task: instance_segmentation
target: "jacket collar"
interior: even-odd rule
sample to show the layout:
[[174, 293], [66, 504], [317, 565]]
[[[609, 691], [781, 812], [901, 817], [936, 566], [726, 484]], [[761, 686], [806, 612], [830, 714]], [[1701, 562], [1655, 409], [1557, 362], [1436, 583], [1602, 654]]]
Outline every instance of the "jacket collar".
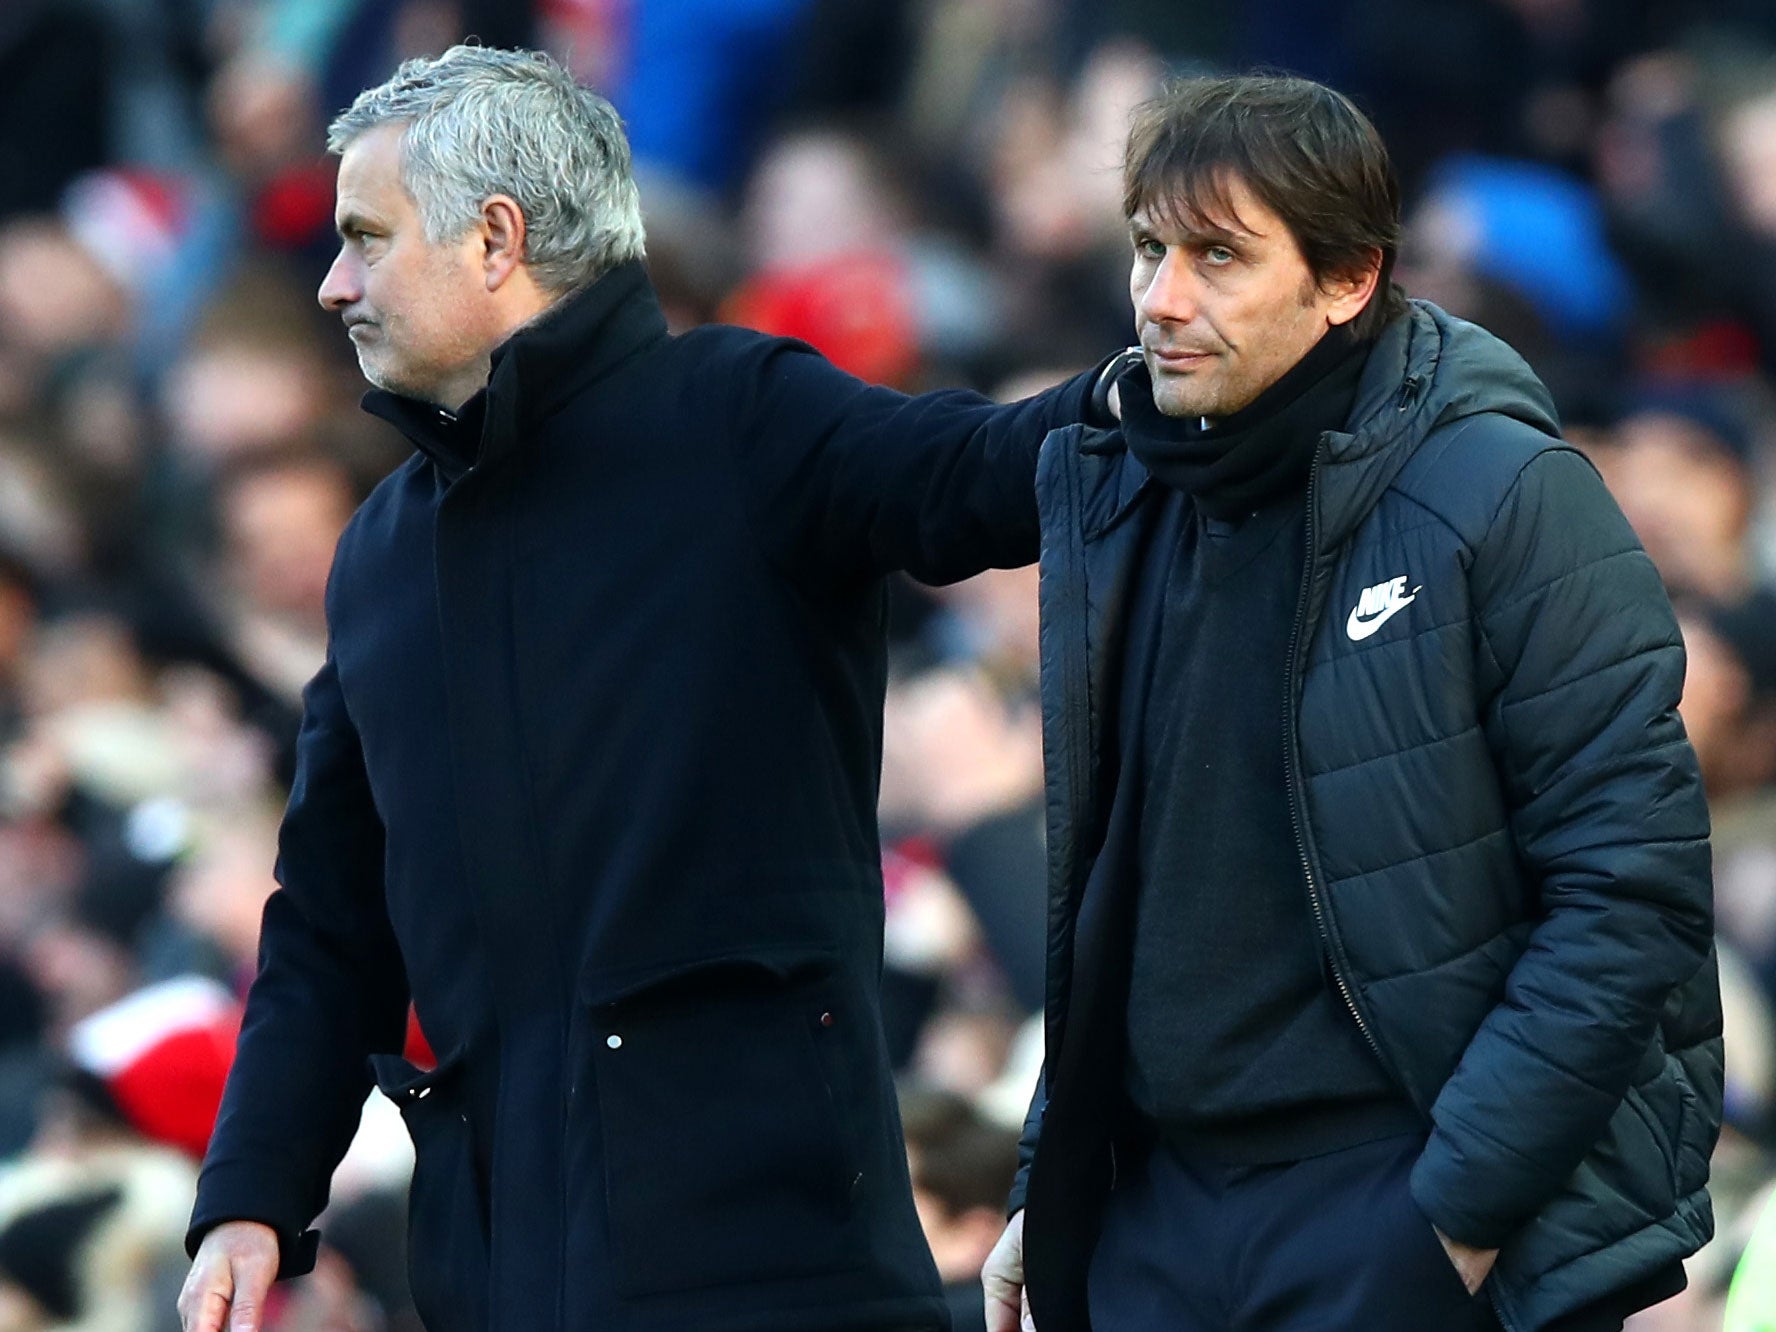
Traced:
[[521, 448], [535, 424], [645, 348], [667, 337], [667, 324], [642, 262], [629, 261], [562, 301], [514, 333], [492, 353], [489, 383], [457, 413], [380, 389], [370, 390], [361, 401], [365, 411], [391, 422], [452, 481], [475, 466], [493, 462]]

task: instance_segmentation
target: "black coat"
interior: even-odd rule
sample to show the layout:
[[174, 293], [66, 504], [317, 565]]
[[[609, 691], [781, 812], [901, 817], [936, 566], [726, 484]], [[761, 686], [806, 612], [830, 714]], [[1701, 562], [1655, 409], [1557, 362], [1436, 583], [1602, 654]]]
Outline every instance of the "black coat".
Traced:
[[[1421, 1210], [1457, 1239], [1504, 1249], [1486, 1291], [1508, 1332], [1530, 1332], [1562, 1314], [1669, 1271], [1713, 1230], [1705, 1179], [1722, 1112], [1720, 1004], [1712, 957], [1708, 819], [1695, 759], [1675, 710], [1684, 677], [1682, 643], [1655, 570], [1586, 459], [1560, 443], [1547, 395], [1519, 358], [1487, 333], [1418, 302], [1384, 332], [1366, 367], [1348, 429], [1320, 439], [1308, 490], [1307, 555], [1289, 661], [1278, 663], [1278, 698], [1288, 709], [1286, 758], [1297, 852], [1333, 987], [1430, 1132], [1411, 1184]], [[1041, 1332], [1085, 1328], [1084, 1277], [1100, 1209], [1114, 1176], [1134, 892], [1132, 801], [1117, 801], [1105, 737], [1112, 735], [1130, 581], [1152, 546], [1156, 485], [1113, 433], [1074, 427], [1051, 436], [1042, 455], [1042, 678], [1051, 870], [1047, 1065], [1027, 1129], [1015, 1207], [1025, 1204], [1028, 1293]], [[1366, 593], [1403, 576], [1411, 600], [1370, 632], [1350, 627]]]
[[[298, 767], [236, 1064], [200, 1185], [192, 1238], [225, 1217], [263, 1219], [286, 1237], [285, 1274], [302, 1270], [331, 1170], [352, 1135], [371, 1076], [401, 1105], [418, 1148], [410, 1228], [414, 1298], [432, 1331], [942, 1327], [943, 1300], [913, 1209], [877, 1003], [883, 906], [875, 812], [884, 675], [884, 574], [898, 568], [935, 582], [1035, 558], [1034, 463], [1045, 433], [1084, 412], [1087, 377], [1012, 409], [961, 393], [911, 399], [852, 380], [800, 345], [730, 328], [670, 336], [640, 266], [628, 264], [509, 341], [462, 419], [379, 393], [369, 397], [421, 450], [366, 501], [341, 538], [329, 593], [330, 659], [308, 690]], [[409, 994], [441, 1064], [425, 1074], [396, 1058]]]

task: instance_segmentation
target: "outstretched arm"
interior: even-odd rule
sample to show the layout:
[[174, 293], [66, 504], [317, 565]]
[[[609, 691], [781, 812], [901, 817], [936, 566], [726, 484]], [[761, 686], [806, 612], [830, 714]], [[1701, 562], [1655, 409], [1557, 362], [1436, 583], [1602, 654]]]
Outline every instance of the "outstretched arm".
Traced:
[[1003, 405], [965, 391], [944, 391], [913, 397], [856, 380], [801, 343], [762, 338], [741, 352], [732, 388], [742, 406], [737, 443], [742, 481], [764, 539], [781, 565], [793, 574], [824, 580], [872, 577], [900, 569], [933, 584], [954, 581], [990, 567], [1014, 567], [1033, 562], [1039, 549], [1034, 479], [1038, 450], [1050, 430], [1088, 418], [1100, 366], [1023, 402]]

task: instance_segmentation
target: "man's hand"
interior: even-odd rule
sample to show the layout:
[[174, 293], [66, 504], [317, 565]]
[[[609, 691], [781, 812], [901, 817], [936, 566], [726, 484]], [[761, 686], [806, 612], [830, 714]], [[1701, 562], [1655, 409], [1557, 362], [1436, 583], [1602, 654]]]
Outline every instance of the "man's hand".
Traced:
[[279, 1246], [275, 1230], [265, 1225], [249, 1221], [233, 1221], [220, 1224], [204, 1236], [178, 1299], [178, 1310], [184, 1332], [262, 1332], [266, 1299], [279, 1265]]
[[1023, 1245], [1024, 1214], [1022, 1210], [1014, 1215], [986, 1260], [982, 1272], [982, 1283], [985, 1294], [987, 1332], [1035, 1332], [1024, 1284]]
[[1437, 1237], [1462, 1280], [1470, 1295], [1475, 1295], [1487, 1278], [1497, 1259], [1500, 1250], [1474, 1248], [1455, 1241], [1434, 1227]]

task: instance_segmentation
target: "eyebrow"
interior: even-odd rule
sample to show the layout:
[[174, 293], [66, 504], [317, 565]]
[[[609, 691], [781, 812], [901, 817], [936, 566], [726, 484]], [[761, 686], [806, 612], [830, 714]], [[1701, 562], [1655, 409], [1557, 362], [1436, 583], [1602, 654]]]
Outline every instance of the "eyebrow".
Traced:
[[371, 225], [371, 221], [363, 214], [351, 211], [335, 219], [335, 230], [342, 239], [348, 239], [355, 233], [361, 232]]
[[[1179, 236], [1177, 243], [1189, 246], [1220, 245], [1242, 250], [1254, 233], [1234, 231], [1216, 226], [1196, 227], [1175, 225]], [[1129, 223], [1130, 237], [1136, 242], [1149, 239], [1161, 239], [1153, 226], [1137, 218], [1130, 218]]]

